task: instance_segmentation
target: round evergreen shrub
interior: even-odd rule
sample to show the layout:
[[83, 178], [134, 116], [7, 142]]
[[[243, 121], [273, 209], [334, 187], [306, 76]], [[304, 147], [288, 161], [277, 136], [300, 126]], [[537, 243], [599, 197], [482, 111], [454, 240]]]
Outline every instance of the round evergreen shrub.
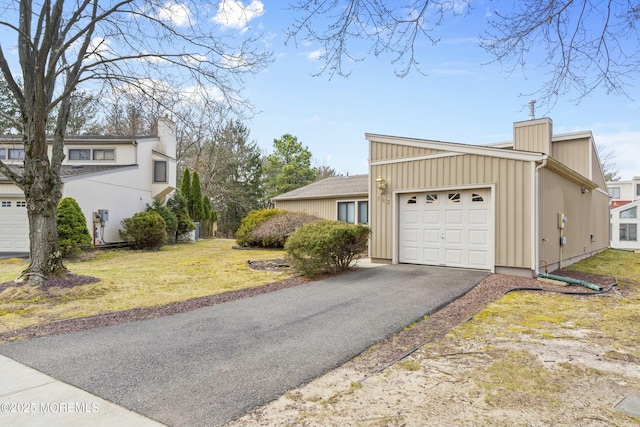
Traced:
[[154, 211], [158, 213], [164, 219], [169, 243], [175, 243], [175, 239], [176, 232], [178, 228], [178, 221], [177, 217], [163, 202], [163, 201], [155, 197], [151, 205], [147, 204], [147, 212]]
[[348, 269], [354, 260], [358, 259], [366, 249], [371, 228], [363, 225], [355, 225], [337, 221], [322, 220], [303, 225], [294, 232], [287, 240], [285, 245], [286, 257], [294, 270], [311, 277], [321, 273], [335, 273]]
[[87, 225], [87, 221], [79, 205], [73, 198], [68, 197], [60, 200], [57, 209], [57, 227], [60, 251], [64, 257], [74, 256], [78, 254], [83, 250], [92, 248], [92, 238]]
[[259, 224], [274, 216], [286, 212], [278, 209], [261, 209], [257, 210], [251, 211], [242, 219], [241, 224], [235, 234], [237, 244], [241, 246], [259, 246], [259, 242], [254, 239], [251, 233]]
[[133, 217], [123, 219], [121, 223], [123, 228], [119, 231], [122, 239], [130, 243], [133, 249], [158, 249], [167, 242], [167, 235], [165, 222], [161, 215], [155, 211], [135, 213]]
[[311, 222], [320, 221], [318, 217], [304, 213], [284, 211], [258, 224], [254, 230], [250, 232], [251, 240], [259, 246], [269, 248], [283, 248], [288, 237], [297, 229], [303, 225]]

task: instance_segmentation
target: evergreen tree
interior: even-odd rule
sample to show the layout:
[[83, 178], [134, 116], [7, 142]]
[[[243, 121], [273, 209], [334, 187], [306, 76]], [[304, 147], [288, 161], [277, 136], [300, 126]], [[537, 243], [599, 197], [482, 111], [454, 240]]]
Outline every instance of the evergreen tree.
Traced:
[[68, 197], [60, 200], [57, 210], [57, 228], [60, 245], [60, 251], [64, 257], [75, 255], [82, 251], [92, 246], [92, 239], [87, 226], [87, 221], [80, 207], [75, 199]]
[[191, 195], [191, 181], [189, 169], [185, 169], [182, 180], [180, 186], [180, 195], [184, 198], [186, 205], [187, 212], [190, 217], [192, 217], [193, 209], [193, 205], [191, 201], [192, 200]]
[[201, 189], [199, 176], [197, 172], [198, 171], [194, 171], [192, 178], [190, 196], [193, 206], [193, 213], [191, 217], [194, 221], [198, 222], [205, 219], [205, 215], [203, 203], [203, 195]]
[[285, 193], [312, 183], [316, 177], [316, 172], [311, 166], [311, 161], [312, 155], [308, 148], [303, 146], [296, 137], [289, 134], [285, 134], [279, 139], [274, 139], [274, 152], [266, 157], [263, 171], [265, 178], [265, 188], [266, 194], [269, 200], [278, 195]]
[[177, 219], [177, 228], [175, 234], [175, 240], [177, 241], [184, 235], [195, 229], [195, 225], [189, 216], [187, 209], [187, 204], [186, 200], [182, 194], [178, 192], [174, 192], [170, 199], [167, 202], [166, 206], [173, 212]]

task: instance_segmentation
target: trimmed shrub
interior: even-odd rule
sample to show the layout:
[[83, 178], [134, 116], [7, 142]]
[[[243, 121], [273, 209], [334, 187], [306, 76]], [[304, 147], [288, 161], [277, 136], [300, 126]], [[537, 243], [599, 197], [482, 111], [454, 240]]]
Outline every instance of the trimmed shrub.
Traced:
[[121, 238], [130, 243], [134, 249], [158, 249], [167, 242], [167, 235], [165, 222], [161, 215], [155, 211], [139, 212], [130, 218], [126, 218], [121, 221], [122, 227], [120, 234]]
[[63, 256], [66, 257], [77, 255], [82, 251], [92, 247], [92, 238], [87, 225], [87, 221], [81, 209], [75, 199], [68, 197], [60, 200], [57, 209], [57, 228], [60, 250]]
[[285, 211], [270, 218], [258, 224], [254, 230], [250, 232], [251, 240], [261, 247], [274, 248], [283, 248], [288, 237], [297, 229], [303, 225], [311, 222], [320, 221], [319, 217], [303, 213]]
[[242, 220], [240, 226], [235, 234], [237, 244], [241, 246], [258, 246], [259, 242], [255, 241], [252, 236], [251, 233], [259, 224], [274, 216], [286, 212], [278, 209], [261, 209], [249, 212]]
[[337, 221], [322, 220], [306, 224], [296, 230], [288, 239], [285, 245], [286, 257], [293, 269], [307, 276], [312, 277], [320, 273], [335, 273], [348, 269], [353, 261], [359, 258], [366, 249], [371, 228], [363, 225], [355, 225]]

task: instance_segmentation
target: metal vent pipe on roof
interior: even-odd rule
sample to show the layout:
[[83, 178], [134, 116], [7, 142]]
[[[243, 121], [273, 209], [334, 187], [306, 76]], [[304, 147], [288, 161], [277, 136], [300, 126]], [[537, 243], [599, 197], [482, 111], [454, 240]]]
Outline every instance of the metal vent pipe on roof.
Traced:
[[535, 106], [536, 100], [530, 100], [529, 103], [529, 120], [534, 120], [535, 118]]

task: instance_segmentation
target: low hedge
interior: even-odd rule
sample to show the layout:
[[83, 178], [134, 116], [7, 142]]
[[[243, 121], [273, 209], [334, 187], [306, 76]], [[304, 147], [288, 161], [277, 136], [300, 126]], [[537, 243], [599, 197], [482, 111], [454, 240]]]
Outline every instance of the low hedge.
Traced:
[[355, 225], [337, 221], [323, 220], [306, 224], [297, 229], [288, 239], [285, 245], [286, 257], [292, 268], [306, 276], [312, 277], [320, 273], [335, 273], [348, 269], [354, 260], [358, 259], [363, 254], [367, 247], [368, 239], [370, 235], [370, 228], [363, 225]]

